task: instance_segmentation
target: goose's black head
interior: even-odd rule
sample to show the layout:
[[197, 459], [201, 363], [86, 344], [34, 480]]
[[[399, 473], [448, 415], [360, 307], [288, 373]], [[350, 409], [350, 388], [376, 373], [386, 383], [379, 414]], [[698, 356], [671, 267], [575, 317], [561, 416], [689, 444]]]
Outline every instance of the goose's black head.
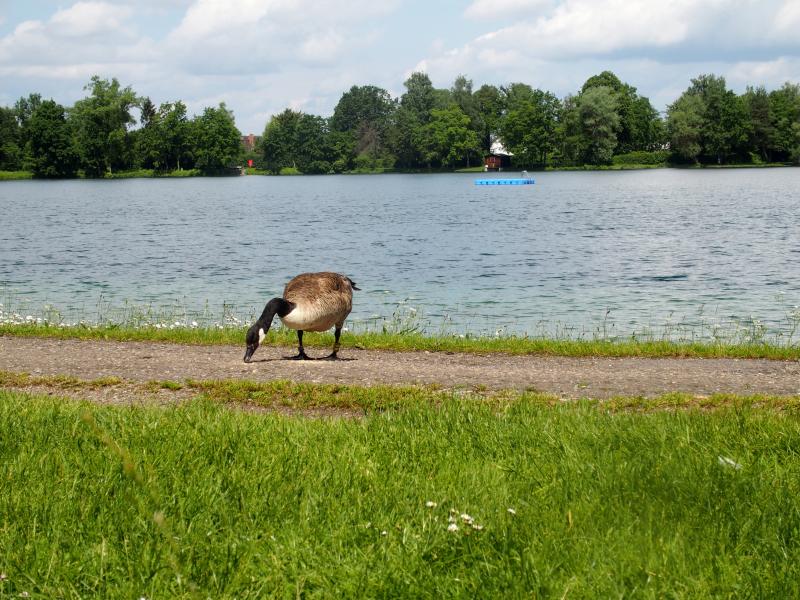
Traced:
[[251, 360], [253, 355], [263, 339], [266, 333], [260, 323], [257, 323], [250, 327], [246, 335], [246, 351], [244, 357], [244, 362], [248, 364]]

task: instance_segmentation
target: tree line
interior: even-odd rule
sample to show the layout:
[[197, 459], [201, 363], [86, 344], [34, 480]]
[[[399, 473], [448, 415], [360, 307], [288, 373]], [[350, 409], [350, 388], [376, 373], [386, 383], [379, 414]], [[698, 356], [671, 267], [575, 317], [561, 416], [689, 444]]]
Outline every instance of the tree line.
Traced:
[[[13, 107], [0, 107], [0, 170], [25, 170], [44, 178], [67, 178], [77, 176], [80, 172], [87, 177], [105, 177], [119, 171], [150, 169], [157, 171], [196, 169], [205, 175], [224, 172], [239, 161], [242, 151], [240, 134], [235, 124], [233, 115], [222, 102], [218, 107], [206, 107], [202, 113], [190, 119], [185, 104], [180, 101], [162, 103], [157, 108], [148, 97], [138, 97], [130, 87], [122, 87], [116, 78], [109, 80], [94, 76], [85, 88], [90, 94], [67, 108], [36, 93], [19, 99]], [[138, 128], [134, 112], [135, 108], [139, 111]]]
[[763, 87], [748, 87], [742, 95], [731, 91], [722, 76], [699, 75], [662, 116], [643, 95], [608, 70], [589, 78], [578, 92], [563, 98], [521, 82], [503, 86], [483, 85], [475, 91], [471, 80], [459, 75], [450, 88], [435, 88], [427, 74], [415, 72], [404, 82], [405, 92], [397, 99], [376, 85], [354, 86], [342, 95], [329, 119], [288, 108], [268, 121], [255, 151], [245, 154], [232, 113], [221, 103], [190, 119], [181, 100], [159, 105], [112, 80], [93, 77], [86, 88], [90, 95], [67, 108], [33, 93], [10, 107], [0, 108], [0, 170], [30, 170], [38, 177], [105, 176], [116, 171], [144, 168], [159, 171], [194, 169], [206, 174], [221, 173], [249, 158], [259, 167], [275, 174], [289, 168], [306, 174], [357, 171], [454, 169], [479, 165], [497, 141], [511, 154], [512, 167], [525, 168], [623, 164], [665, 164], [800, 163], [800, 85], [791, 83], [769, 92]]

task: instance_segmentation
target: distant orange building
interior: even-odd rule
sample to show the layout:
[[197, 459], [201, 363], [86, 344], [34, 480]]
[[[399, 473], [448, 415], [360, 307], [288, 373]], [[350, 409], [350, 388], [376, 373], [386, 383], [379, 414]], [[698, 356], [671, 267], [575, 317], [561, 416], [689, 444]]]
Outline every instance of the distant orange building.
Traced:
[[241, 137], [242, 144], [246, 151], [251, 152], [255, 150], [257, 145], [261, 138], [260, 136], [257, 136], [251, 133], [251, 134]]

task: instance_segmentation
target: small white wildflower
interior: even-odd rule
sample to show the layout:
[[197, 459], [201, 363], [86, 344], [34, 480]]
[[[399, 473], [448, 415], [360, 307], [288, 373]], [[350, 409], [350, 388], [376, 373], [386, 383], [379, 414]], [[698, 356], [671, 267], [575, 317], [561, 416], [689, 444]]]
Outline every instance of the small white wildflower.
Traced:
[[471, 525], [474, 521], [473, 517], [466, 513], [462, 513], [460, 516], [462, 520], [466, 523]]
[[8, 579], [8, 577], [6, 573], [2, 572], [0, 572], [0, 581], [4, 581]]
[[507, 512], [512, 515], [516, 515], [517, 514], [515, 509], [513, 508], [509, 508], [508, 507]]
[[386, 530], [382, 530], [384, 531], [381, 531], [381, 535], [384, 536], [388, 535]]
[[484, 527], [481, 525], [477, 524], [473, 524], [471, 525], [473, 529], [478, 531], [483, 530]]
[[458, 531], [459, 528], [458, 527], [455, 523], [451, 523], [448, 527], [447, 530], [450, 532], [454, 532]]
[[24, 591], [20, 593], [20, 597], [25, 598], [31, 597], [30, 596], [29, 592], [25, 591]]
[[456, 518], [452, 515], [451, 514], [448, 518], [448, 522], [450, 523], [454, 523], [456, 522]]
[[191, 326], [194, 327], [198, 327], [198, 323], [196, 321], [192, 321]]
[[730, 467], [736, 470], [740, 470], [743, 466], [730, 458], [719, 455], [718, 458], [718, 463], [722, 466], [726, 467]]
[[428, 508], [435, 508], [437, 505], [437, 503], [432, 501], [426, 501], [425, 506]]

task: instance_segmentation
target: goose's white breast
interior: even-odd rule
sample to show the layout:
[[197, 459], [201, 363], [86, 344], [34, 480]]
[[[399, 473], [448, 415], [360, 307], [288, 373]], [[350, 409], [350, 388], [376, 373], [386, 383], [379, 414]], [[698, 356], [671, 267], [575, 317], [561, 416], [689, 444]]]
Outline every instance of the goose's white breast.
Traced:
[[335, 316], [332, 316], [321, 307], [317, 305], [298, 305], [281, 319], [284, 325], [292, 329], [311, 331], [324, 331], [330, 329], [335, 323]]

